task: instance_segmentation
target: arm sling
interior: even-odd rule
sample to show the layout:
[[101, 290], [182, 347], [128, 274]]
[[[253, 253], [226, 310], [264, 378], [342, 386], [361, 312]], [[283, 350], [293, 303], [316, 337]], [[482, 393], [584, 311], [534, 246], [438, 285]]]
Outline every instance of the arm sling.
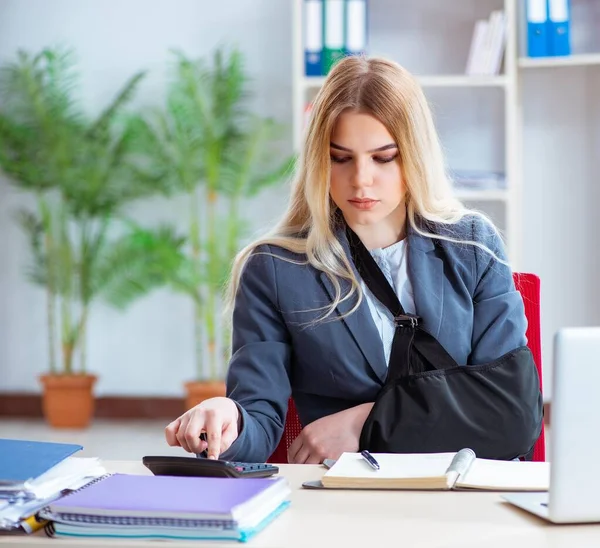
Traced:
[[538, 375], [532, 354], [527, 346], [519, 347], [486, 364], [460, 366], [436, 339], [423, 329], [420, 316], [405, 313], [393, 289], [369, 252], [355, 233], [347, 226], [347, 233], [353, 262], [368, 288], [394, 317], [395, 328], [386, 380], [363, 427], [360, 438], [360, 448], [375, 452], [405, 453], [454, 452], [469, 446], [479, 458], [509, 460], [530, 455], [541, 431], [543, 418], [543, 404]]

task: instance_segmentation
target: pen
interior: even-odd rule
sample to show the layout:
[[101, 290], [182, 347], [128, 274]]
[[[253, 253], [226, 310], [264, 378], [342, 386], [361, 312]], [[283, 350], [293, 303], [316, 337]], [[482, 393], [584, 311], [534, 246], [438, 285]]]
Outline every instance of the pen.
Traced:
[[373, 469], [377, 470], [381, 469], [379, 464], [376, 460], [367, 450], [363, 450], [362, 452], [361, 450], [361, 455], [366, 461]]

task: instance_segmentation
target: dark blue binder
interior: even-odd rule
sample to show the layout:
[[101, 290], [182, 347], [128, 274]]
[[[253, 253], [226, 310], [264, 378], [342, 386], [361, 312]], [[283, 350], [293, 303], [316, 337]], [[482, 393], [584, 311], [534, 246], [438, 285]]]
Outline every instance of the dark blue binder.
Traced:
[[7, 487], [18, 486], [38, 477], [69, 456], [82, 449], [81, 445], [59, 443], [6, 439], [0, 439], [0, 491], [3, 486]]

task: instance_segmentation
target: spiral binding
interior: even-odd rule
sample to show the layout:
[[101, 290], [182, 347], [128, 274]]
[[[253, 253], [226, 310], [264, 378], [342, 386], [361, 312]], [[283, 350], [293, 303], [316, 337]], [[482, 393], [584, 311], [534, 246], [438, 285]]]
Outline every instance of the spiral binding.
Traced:
[[134, 526], [193, 528], [204, 528], [235, 529], [236, 523], [231, 520], [194, 519], [148, 517], [111, 516], [93, 515], [88, 515], [68, 513], [59, 513], [54, 516], [56, 521], [67, 524], [84, 524], [103, 525]]
[[44, 527], [44, 531], [47, 537], [52, 537], [55, 535], [55, 529], [54, 525], [52, 521], [49, 521]]
[[[48, 537], [54, 536], [55, 530], [54, 526], [52, 521], [53, 517], [48, 506], [47, 506], [42, 509], [35, 515], [41, 518], [51, 520], [46, 523], [44, 527], [44, 531]], [[113, 475], [114, 474], [108, 473], [94, 479], [77, 489], [70, 490], [68, 489], [63, 491], [63, 498], [71, 495], [80, 491]]]

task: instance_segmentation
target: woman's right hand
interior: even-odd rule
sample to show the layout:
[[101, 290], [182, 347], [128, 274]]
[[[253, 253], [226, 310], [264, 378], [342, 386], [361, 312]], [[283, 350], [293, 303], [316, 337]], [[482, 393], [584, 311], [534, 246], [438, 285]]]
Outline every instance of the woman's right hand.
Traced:
[[[209, 459], [218, 459], [221, 453], [227, 450], [237, 438], [239, 433], [238, 423], [240, 416], [238, 408], [234, 401], [225, 397], [215, 397], [204, 401], [186, 412], [166, 427], [165, 432], [167, 443], [171, 446], [180, 446], [185, 450], [192, 453], [200, 453], [206, 450]], [[200, 439], [201, 433], [206, 433], [207, 442]]]

